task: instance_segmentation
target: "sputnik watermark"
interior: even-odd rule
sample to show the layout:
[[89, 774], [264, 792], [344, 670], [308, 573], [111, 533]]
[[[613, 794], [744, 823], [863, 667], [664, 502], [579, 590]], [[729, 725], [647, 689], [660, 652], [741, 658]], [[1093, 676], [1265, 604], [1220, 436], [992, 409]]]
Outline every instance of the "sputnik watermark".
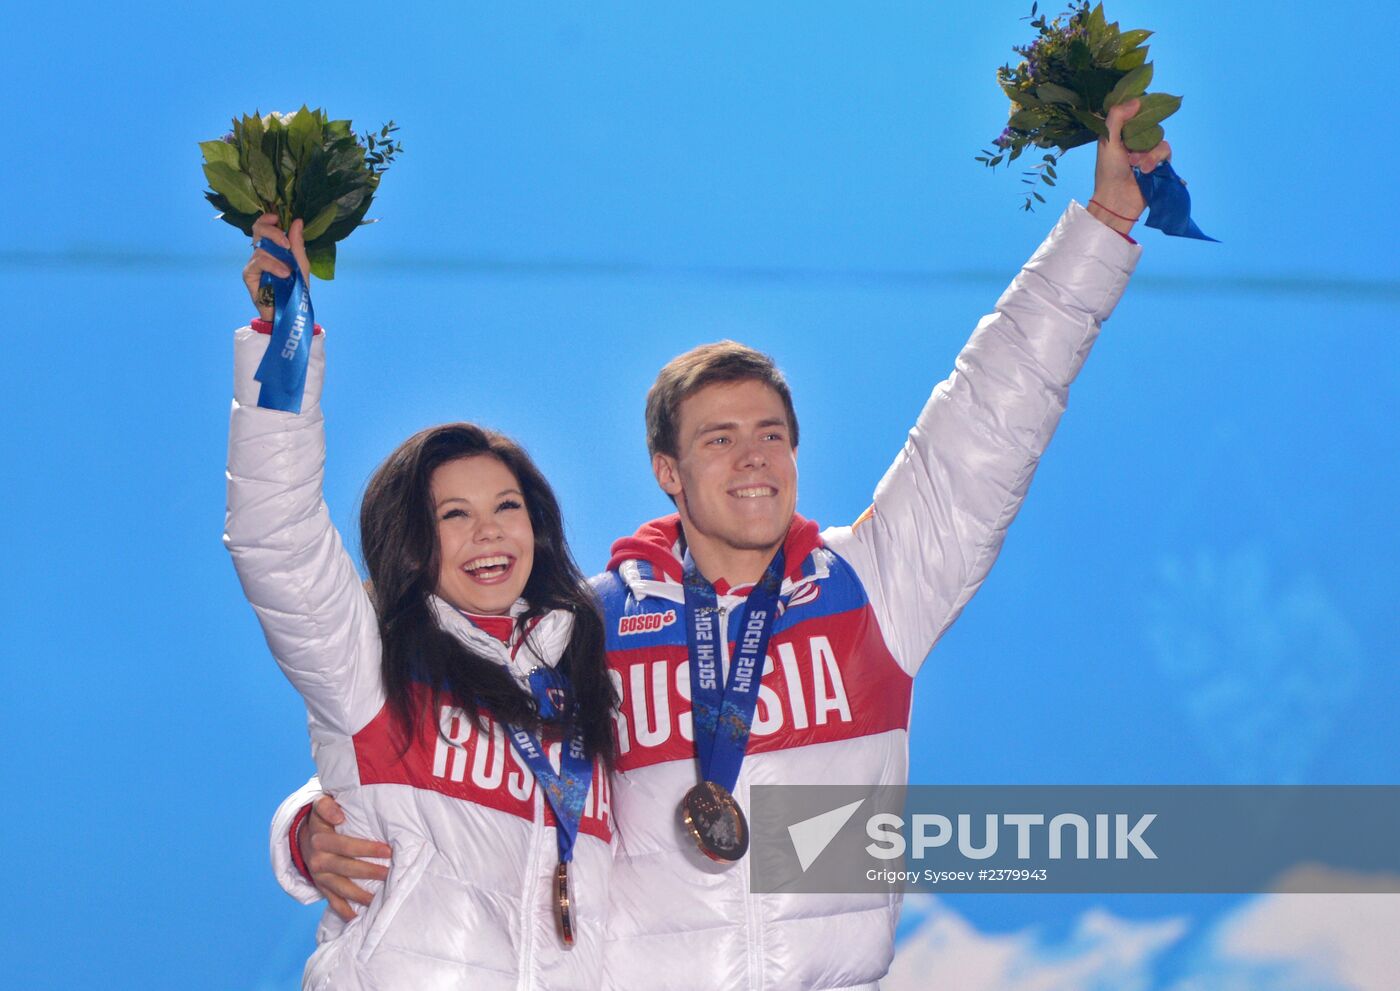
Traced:
[[933, 787], [756, 786], [751, 789], [751, 878], [755, 891], [864, 892], [899, 886], [913, 890], [1094, 892], [1400, 891], [1400, 786], [1102, 786], [1098, 787], [984, 786]]
[[[958, 814], [955, 820], [943, 814], [914, 814], [908, 828], [903, 818], [892, 813], [878, 813], [867, 820], [867, 834], [873, 841], [864, 848], [873, 857], [884, 860], [903, 858], [909, 848], [915, 858], [923, 858], [929, 851], [948, 845], [955, 835], [957, 851], [967, 859], [982, 860], [996, 856], [1000, 847], [1001, 823], [1015, 830], [1016, 858], [1023, 860], [1042, 856], [1056, 861], [1066, 856], [1065, 834], [1070, 832], [1072, 847], [1068, 855], [1080, 859], [1126, 859], [1132, 855], [1157, 860], [1157, 855], [1145, 841], [1143, 834], [1158, 815], [1150, 812], [1139, 816], [1130, 827], [1130, 815], [1099, 813], [1092, 815], [1093, 850], [1090, 854], [1090, 818], [1076, 813], [1060, 813], [1052, 818], [1043, 833], [1035, 828], [1046, 826], [1046, 815], [1021, 813], [983, 816], [982, 839], [978, 846], [971, 814]], [[906, 843], [906, 827], [913, 838]]]

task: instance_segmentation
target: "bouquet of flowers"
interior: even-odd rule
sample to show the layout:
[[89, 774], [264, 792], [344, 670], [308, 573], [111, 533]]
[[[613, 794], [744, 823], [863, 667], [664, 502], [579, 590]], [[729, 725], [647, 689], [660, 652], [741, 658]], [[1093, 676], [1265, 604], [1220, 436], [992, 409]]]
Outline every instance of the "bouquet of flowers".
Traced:
[[[1121, 31], [1117, 23], [1107, 23], [1101, 4], [1092, 8], [1083, 0], [1052, 20], [1038, 12], [1038, 2], [1032, 5], [1030, 23], [1039, 36], [1028, 45], [1013, 48], [1023, 59], [1014, 67], [1005, 64], [997, 70], [998, 83], [1012, 102], [1005, 129], [976, 160], [993, 169], [1004, 161], [1014, 161], [1028, 146], [1053, 150], [1023, 176], [1029, 186], [1055, 185], [1055, 166], [1066, 150], [1107, 137], [1106, 119], [1109, 108], [1133, 99], [1140, 99], [1139, 112], [1124, 125], [1121, 139], [1130, 151], [1149, 151], [1163, 139], [1162, 121], [1177, 111], [1183, 98], [1163, 93], [1146, 93], [1154, 72], [1144, 42], [1153, 33], [1146, 30]], [[1046, 202], [1034, 187], [1027, 196], [1023, 209], [1033, 210], [1032, 201]]]
[[364, 219], [384, 172], [403, 148], [392, 136], [398, 129], [392, 120], [377, 132], [357, 136], [348, 120], [329, 120], [324, 110], [303, 107], [294, 114], [248, 115], [232, 120], [232, 131], [223, 138], [199, 143], [204, 157], [203, 169], [211, 189], [204, 194], [225, 221], [251, 237], [253, 224], [262, 213], [277, 213], [284, 230], [293, 219], [303, 219], [307, 253], [313, 274], [326, 281], [334, 278], [336, 244], [363, 223], [373, 223]]

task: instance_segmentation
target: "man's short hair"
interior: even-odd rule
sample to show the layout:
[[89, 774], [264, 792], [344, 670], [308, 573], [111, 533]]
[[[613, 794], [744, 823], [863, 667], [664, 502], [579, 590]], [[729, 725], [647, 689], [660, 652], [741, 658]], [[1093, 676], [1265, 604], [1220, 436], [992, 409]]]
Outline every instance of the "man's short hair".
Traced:
[[646, 407], [647, 442], [650, 455], [659, 453], [677, 457], [679, 410], [683, 401], [707, 385], [754, 380], [772, 388], [782, 400], [789, 426], [791, 447], [796, 448], [798, 443], [798, 424], [788, 384], [770, 356], [733, 341], [726, 340], [700, 346], [674, 358], [662, 368], [648, 393]]

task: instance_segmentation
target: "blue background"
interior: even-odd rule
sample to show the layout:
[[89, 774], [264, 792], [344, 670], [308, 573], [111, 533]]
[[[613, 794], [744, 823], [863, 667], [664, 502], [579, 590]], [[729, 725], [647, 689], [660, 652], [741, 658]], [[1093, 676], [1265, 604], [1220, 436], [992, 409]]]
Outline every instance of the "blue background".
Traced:
[[[1068, 201], [1091, 193], [1092, 152], [1070, 155], [1047, 207], [1021, 214], [1017, 178], [971, 161], [1006, 119], [992, 72], [1028, 34], [1021, 2], [471, 5], [312, 3], [282, 10], [190, 5], [31, 5], [11, 15], [6, 88], [12, 117], [0, 246], [0, 294], [10, 311], [3, 526], [7, 570], [1, 838], [16, 884], [0, 909], [0, 950], [10, 987], [293, 988], [312, 943], [315, 914], [280, 895], [266, 867], [266, 822], [277, 800], [309, 771], [302, 704], [273, 667], [220, 543], [232, 328], [250, 316], [239, 274], [247, 244], [205, 204], [196, 141], [220, 136], [233, 113], [320, 105], [365, 127], [396, 118], [406, 149], [371, 212], [384, 220], [342, 244], [337, 280], [316, 286], [317, 318], [332, 330], [327, 495], [341, 530], [353, 534], [358, 495], [373, 466], [408, 433], [445, 419], [477, 419], [523, 439], [557, 488], [584, 568], [601, 568], [611, 540], [669, 507], [649, 475], [640, 416], [646, 387], [663, 361], [699, 342], [731, 336], [773, 353], [790, 376], [803, 426], [801, 511], [825, 524], [853, 520], [968, 333]], [[1397, 783], [1397, 489], [1400, 284], [1391, 165], [1400, 151], [1382, 71], [1400, 26], [1394, 3], [1120, 3], [1107, 10], [1126, 27], [1152, 27], [1157, 88], [1187, 96], [1167, 130], [1211, 246], [1143, 231], [1144, 261], [1091, 359], [999, 564], [918, 679], [911, 744], [914, 782]], [[1086, 910], [1132, 919], [1189, 918], [1192, 933], [1152, 964], [1146, 987], [1165, 987], [1190, 971], [1213, 921], [1240, 910], [1241, 898], [981, 897], [942, 903], [982, 933], [1028, 933], [1049, 949]]]

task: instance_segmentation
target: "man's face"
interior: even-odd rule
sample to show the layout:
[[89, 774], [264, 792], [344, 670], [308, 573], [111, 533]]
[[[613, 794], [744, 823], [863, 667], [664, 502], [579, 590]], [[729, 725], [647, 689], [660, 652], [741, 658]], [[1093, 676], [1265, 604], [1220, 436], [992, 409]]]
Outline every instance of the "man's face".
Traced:
[[675, 498], [693, 554], [699, 559], [703, 551], [731, 582], [758, 560], [759, 571], [783, 540], [795, 510], [797, 491], [796, 451], [791, 444], [791, 430], [781, 398], [772, 388], [756, 379], [710, 384], [685, 399], [678, 408], [677, 457], [655, 454], [653, 468], [662, 489]]

